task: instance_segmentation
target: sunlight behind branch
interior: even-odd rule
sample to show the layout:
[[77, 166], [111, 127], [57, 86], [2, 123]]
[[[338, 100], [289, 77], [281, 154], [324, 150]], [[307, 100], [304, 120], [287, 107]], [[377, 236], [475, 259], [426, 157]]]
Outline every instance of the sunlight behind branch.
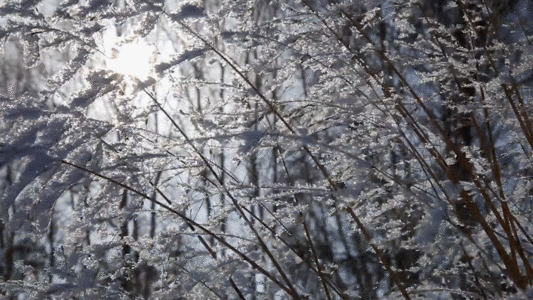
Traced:
[[155, 48], [143, 41], [137, 41], [137, 42], [126, 44], [112, 49], [112, 53], [111, 58], [106, 59], [106, 63], [107, 67], [115, 72], [140, 79], [146, 79], [149, 75], [151, 71], [151, 66], [155, 57]]

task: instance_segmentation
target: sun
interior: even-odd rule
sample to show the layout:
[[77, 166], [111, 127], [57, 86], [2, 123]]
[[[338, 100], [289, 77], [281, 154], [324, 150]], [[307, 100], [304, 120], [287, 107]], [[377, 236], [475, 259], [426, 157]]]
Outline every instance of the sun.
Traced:
[[141, 80], [149, 77], [151, 70], [151, 66], [153, 63], [155, 52], [155, 48], [142, 41], [136, 41], [136, 42], [124, 44], [113, 48], [110, 57], [106, 59], [106, 67], [115, 72]]

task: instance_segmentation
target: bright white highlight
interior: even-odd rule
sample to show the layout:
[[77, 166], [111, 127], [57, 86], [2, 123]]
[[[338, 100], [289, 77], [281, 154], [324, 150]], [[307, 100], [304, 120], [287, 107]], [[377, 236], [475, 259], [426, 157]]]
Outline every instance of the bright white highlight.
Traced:
[[112, 52], [111, 58], [106, 59], [106, 64], [108, 68], [115, 72], [141, 79], [146, 79], [149, 75], [153, 61], [155, 49], [151, 46], [142, 41], [126, 44], [113, 49]]

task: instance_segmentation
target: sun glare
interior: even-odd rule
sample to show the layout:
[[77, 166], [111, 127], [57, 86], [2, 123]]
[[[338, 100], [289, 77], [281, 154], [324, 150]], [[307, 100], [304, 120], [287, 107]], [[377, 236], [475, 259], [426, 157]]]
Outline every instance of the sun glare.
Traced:
[[134, 43], [126, 44], [113, 49], [111, 57], [106, 60], [107, 67], [115, 72], [141, 79], [146, 79], [149, 75], [151, 62], [155, 49], [144, 42], [136, 42]]

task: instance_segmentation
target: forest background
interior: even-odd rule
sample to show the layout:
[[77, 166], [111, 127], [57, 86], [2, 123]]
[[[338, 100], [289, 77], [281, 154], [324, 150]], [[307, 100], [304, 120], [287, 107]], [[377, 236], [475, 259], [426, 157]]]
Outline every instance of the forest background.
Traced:
[[529, 0], [372, 0], [362, 1], [308, 0], [162, 1], [157, 0], [3, 1], [0, 5], [0, 257], [0, 295], [6, 299], [499, 299], [533, 299], [533, 126], [532, 114], [533, 56], [533, 3]]

